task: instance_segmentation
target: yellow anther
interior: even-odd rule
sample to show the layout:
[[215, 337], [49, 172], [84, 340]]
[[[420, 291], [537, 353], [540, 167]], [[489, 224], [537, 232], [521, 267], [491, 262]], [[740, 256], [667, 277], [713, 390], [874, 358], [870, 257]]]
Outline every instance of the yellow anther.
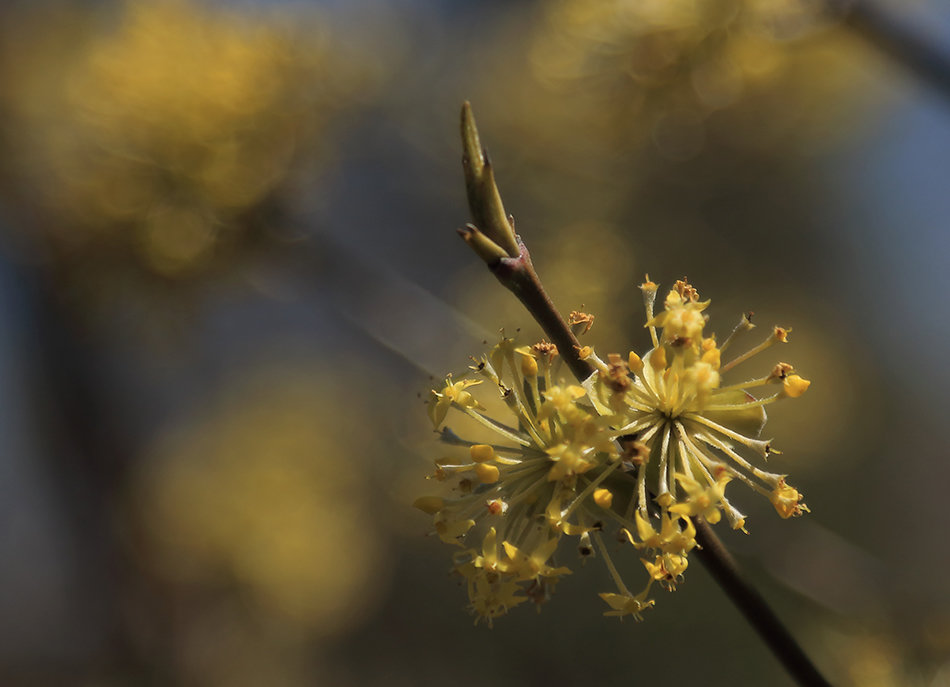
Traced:
[[444, 501], [442, 498], [434, 496], [424, 496], [416, 499], [412, 506], [428, 514], [432, 515], [442, 510], [444, 506]]
[[598, 506], [605, 509], [609, 509], [612, 504], [613, 495], [607, 488], [599, 488], [594, 491], [593, 499]]
[[642, 372], [644, 365], [642, 359], [635, 352], [631, 351], [628, 356], [628, 368], [638, 375]]
[[493, 460], [496, 456], [494, 449], [492, 446], [485, 444], [477, 444], [470, 447], [470, 455], [473, 462], [478, 463], [482, 463]]
[[480, 463], [475, 466], [475, 472], [480, 481], [484, 484], [491, 484], [498, 481], [500, 474], [499, 468], [493, 465], [484, 463]]

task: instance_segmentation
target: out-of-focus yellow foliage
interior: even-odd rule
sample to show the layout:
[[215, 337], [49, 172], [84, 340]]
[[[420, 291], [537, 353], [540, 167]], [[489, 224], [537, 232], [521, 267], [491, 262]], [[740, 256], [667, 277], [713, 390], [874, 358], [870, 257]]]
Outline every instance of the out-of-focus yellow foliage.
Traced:
[[868, 626], [845, 633], [839, 628], [827, 626], [820, 627], [817, 632], [838, 674], [832, 675], [834, 683], [856, 687], [899, 687], [909, 685], [927, 685], [941, 687], [947, 683], [950, 672], [946, 642], [934, 642], [933, 637], [928, 635], [934, 628], [934, 623], [946, 622], [946, 618], [932, 619], [917, 617], [920, 627], [907, 628], [906, 632], [898, 633], [895, 629], [902, 621], [891, 616], [885, 626]]
[[[11, 114], [5, 134], [12, 152], [10, 174], [25, 185], [27, 198], [45, 217], [54, 256], [73, 256], [79, 251], [134, 261], [160, 276], [175, 277], [199, 272], [214, 258], [253, 238], [252, 212], [259, 211], [287, 176], [295, 156], [320, 144], [333, 115], [353, 104], [368, 83], [367, 64], [343, 55], [327, 31], [308, 20], [306, 34], [274, 19], [183, 0], [129, 0], [116, 17], [95, 26], [90, 19], [80, 36], [53, 20], [35, 26], [47, 39], [28, 45], [7, 27], [2, 40], [17, 59], [3, 86]], [[50, 48], [57, 36], [64, 46]]]
[[364, 462], [370, 438], [356, 426], [359, 409], [334, 397], [353, 393], [318, 371], [304, 375], [298, 370], [295, 374], [260, 375], [225, 392], [221, 403], [200, 414], [185, 428], [161, 441], [135, 482], [133, 503], [140, 513], [152, 566], [172, 583], [206, 590], [225, 589], [236, 583], [240, 596], [251, 601], [251, 615], [277, 618], [283, 626], [332, 635], [357, 625], [385, 586], [385, 577], [378, 574], [382, 544], [379, 529], [373, 518]]
[[[641, 331], [629, 314], [640, 300], [633, 287], [646, 270], [677, 270], [695, 276], [695, 254], [686, 247], [699, 244], [738, 265], [765, 264], [739, 256], [768, 247], [769, 235], [760, 222], [774, 193], [790, 199], [797, 193], [787, 182], [803, 154], [834, 142], [855, 127], [847, 114], [862, 96], [855, 74], [860, 55], [847, 48], [843, 34], [822, 15], [820, 4], [809, 0], [726, 0], [714, 3], [685, 0], [549, 0], [515, 16], [494, 45], [478, 42], [471, 62], [479, 83], [473, 98], [506, 206], [527, 238], [540, 273], [556, 303], [565, 312], [583, 305], [598, 316], [598, 335], [621, 341]], [[457, 281], [467, 312], [502, 313], [513, 322], [519, 307], [506, 293], [471, 289], [469, 274]], [[730, 203], [739, 203], [745, 212], [729, 212]]]
[[[781, 144], [786, 136], [816, 133], [827, 126], [812, 108], [826, 94], [841, 95], [848, 83], [847, 59], [836, 53], [816, 3], [805, 0], [728, 0], [711, 4], [690, 0], [555, 0], [541, 5], [528, 33], [505, 43], [526, 51], [526, 61], [505, 52], [505, 64], [489, 71], [483, 88], [489, 96], [481, 101], [516, 128], [525, 145], [555, 146], [560, 157], [571, 152], [585, 156], [629, 152], [650, 141], [664, 158], [684, 161], [702, 152], [711, 136], [723, 136], [739, 147]], [[479, 56], [479, 64], [496, 64], [488, 51]], [[726, 123], [711, 121], [713, 113], [725, 113]], [[523, 70], [510, 67], [520, 61], [527, 63]], [[824, 112], [836, 110], [822, 103]]]

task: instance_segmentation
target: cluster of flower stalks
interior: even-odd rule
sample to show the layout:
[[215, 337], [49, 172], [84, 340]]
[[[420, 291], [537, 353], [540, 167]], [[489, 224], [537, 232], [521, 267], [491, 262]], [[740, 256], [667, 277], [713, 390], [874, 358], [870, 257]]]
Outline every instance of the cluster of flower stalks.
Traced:
[[[545, 603], [558, 580], [571, 569], [554, 561], [563, 539], [570, 538], [581, 557], [600, 556], [617, 589], [599, 594], [609, 608], [604, 615], [641, 617], [653, 603], [654, 583], [671, 590], [684, 578], [690, 551], [696, 547], [694, 517], [713, 524], [724, 517], [733, 528], [744, 530], [745, 518], [726, 496], [728, 483], [737, 481], [766, 496], [784, 519], [808, 511], [799, 492], [780, 475], [756, 467], [775, 449], [758, 437], [766, 421], [764, 406], [780, 399], [800, 397], [810, 384], [784, 362], [765, 368], [749, 381], [727, 384], [722, 377], [774, 344], [787, 342], [788, 330], [776, 326], [763, 341], [739, 354], [733, 353], [738, 339], [754, 328], [747, 314], [723, 342], [704, 334], [707, 302], [687, 282], [678, 280], [655, 315], [657, 285], [648, 280], [641, 285], [653, 347], [644, 356], [610, 354], [604, 361], [587, 345], [578, 352], [596, 371], [578, 386], [558, 377], [557, 348], [545, 342], [521, 347], [505, 337], [463, 375], [446, 379], [444, 388], [432, 391], [428, 414], [446, 442], [458, 447], [459, 456], [437, 460], [433, 478], [445, 484], [444, 495], [420, 497], [414, 505], [433, 516], [436, 534], [455, 548], [453, 570], [466, 580], [471, 612], [489, 622], [523, 602]], [[644, 587], [631, 592], [603, 541], [607, 532], [639, 550], [646, 575]], [[467, 441], [444, 426], [450, 411], [463, 414], [497, 434], [496, 444]], [[479, 398], [499, 393], [511, 416], [506, 422], [490, 416]], [[573, 312], [569, 322], [576, 333], [587, 333], [593, 318]]]

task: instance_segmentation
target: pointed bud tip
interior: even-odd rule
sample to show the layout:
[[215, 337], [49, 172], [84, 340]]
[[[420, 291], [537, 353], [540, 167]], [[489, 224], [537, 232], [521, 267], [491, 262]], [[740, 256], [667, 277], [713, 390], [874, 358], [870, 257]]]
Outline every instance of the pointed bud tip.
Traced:
[[461, 133], [463, 145], [463, 158], [467, 171], [474, 178], [479, 178], [483, 172], [485, 162], [484, 151], [481, 144], [473, 112], [469, 101], [464, 101], [461, 112]]

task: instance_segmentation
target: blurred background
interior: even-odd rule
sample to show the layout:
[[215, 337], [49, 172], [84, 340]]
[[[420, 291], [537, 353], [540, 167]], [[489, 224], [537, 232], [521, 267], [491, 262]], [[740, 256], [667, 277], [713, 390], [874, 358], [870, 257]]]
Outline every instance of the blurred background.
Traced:
[[[453, 232], [468, 220], [460, 166], [458, 106], [471, 99], [506, 202], [552, 296], [563, 312], [583, 306], [597, 316], [589, 339], [601, 352], [647, 348], [638, 285], [646, 272], [663, 287], [686, 274], [712, 304], [710, 328], [724, 336], [742, 311], [795, 330], [782, 356], [814, 382], [805, 400], [775, 408], [767, 431], [784, 453], [770, 462], [805, 493], [812, 515], [781, 522], [765, 500], [735, 491], [752, 535], [721, 534], [830, 680], [843, 686], [950, 685], [950, 543], [945, 490], [950, 482], [946, 348], [949, 335], [950, 99], [887, 55], [875, 37], [829, 15], [818, 0], [669, 0], [373, 1], [37, 0], [5, 3], [0, 11], [0, 558], [0, 685], [484, 685], [637, 684], [665, 680], [712, 685], [792, 683], [697, 562], [676, 594], [662, 594], [643, 624], [602, 618], [606, 572], [592, 564], [566, 579], [540, 615], [520, 607], [488, 629], [464, 613], [465, 589], [449, 576], [449, 549], [427, 534], [430, 518], [409, 507], [441, 451], [422, 403], [434, 377], [462, 369], [502, 327], [535, 340], [538, 329]], [[950, 11], [941, 0], [895, 1], [886, 7], [930, 41], [950, 47]]]

